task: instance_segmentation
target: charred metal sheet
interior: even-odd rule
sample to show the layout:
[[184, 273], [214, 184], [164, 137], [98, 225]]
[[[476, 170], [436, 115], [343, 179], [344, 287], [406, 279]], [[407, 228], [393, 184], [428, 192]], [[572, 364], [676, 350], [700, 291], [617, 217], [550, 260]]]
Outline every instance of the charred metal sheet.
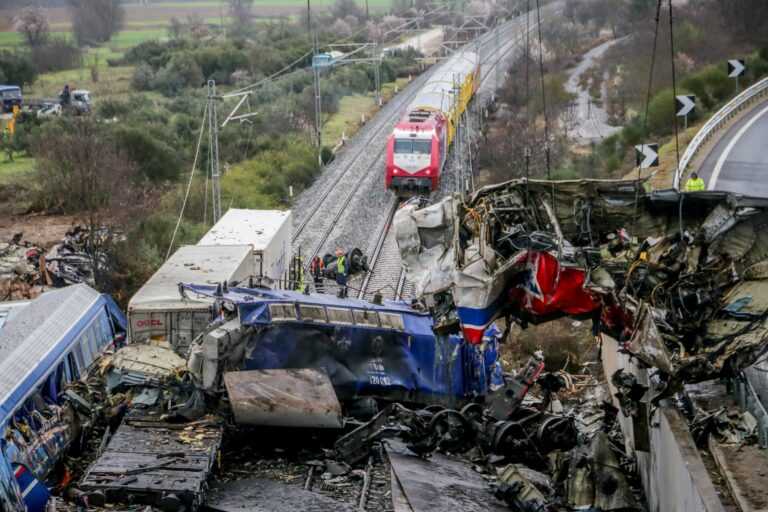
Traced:
[[203, 501], [207, 487], [207, 480], [213, 469], [222, 438], [222, 427], [212, 421], [206, 420], [185, 424], [170, 424], [159, 421], [155, 418], [131, 418], [125, 420], [112, 437], [103, 453], [87, 470], [80, 485], [91, 505], [100, 506], [105, 503], [134, 503], [154, 506], [166, 510], [179, 510], [182, 506], [189, 510], [196, 510]]
[[592, 507], [597, 510], [606, 511], [620, 511], [625, 512], [642, 510], [632, 492], [618, 458], [610, 441], [605, 433], [600, 432], [587, 444], [580, 446], [571, 453], [570, 458], [568, 480], [566, 484], [567, 498], [570, 505], [577, 509]]
[[508, 504], [512, 510], [523, 512], [530, 511], [546, 510], [548, 499], [529, 480], [523, 473], [520, 467], [513, 465], [509, 465], [503, 470], [499, 476], [499, 485], [496, 490], [495, 495], [498, 499], [502, 500]]
[[324, 372], [312, 369], [291, 369], [289, 370], [256, 370], [224, 373], [224, 379], [229, 398], [237, 423], [247, 425], [318, 428], [342, 428], [341, 406], [328, 376]]
[[342, 512], [352, 512], [358, 509], [346, 503], [338, 501], [326, 496], [284, 483], [262, 478], [250, 478], [223, 483], [213, 488], [205, 504], [204, 510], [220, 512], [292, 512], [296, 511], [317, 512], [335, 511]]
[[485, 479], [464, 461], [440, 454], [435, 454], [427, 460], [410, 453], [401, 443], [387, 442], [386, 451], [393, 471], [408, 503], [414, 512], [443, 512], [447, 511], [480, 512], [500, 512], [509, 510], [503, 504], [495, 499]]

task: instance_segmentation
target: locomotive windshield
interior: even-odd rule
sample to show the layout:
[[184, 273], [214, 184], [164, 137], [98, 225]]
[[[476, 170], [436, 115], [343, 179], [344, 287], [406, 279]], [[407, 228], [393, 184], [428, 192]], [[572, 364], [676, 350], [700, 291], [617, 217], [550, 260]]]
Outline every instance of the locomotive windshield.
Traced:
[[394, 152], [397, 154], [431, 154], [431, 140], [405, 139], [395, 139]]

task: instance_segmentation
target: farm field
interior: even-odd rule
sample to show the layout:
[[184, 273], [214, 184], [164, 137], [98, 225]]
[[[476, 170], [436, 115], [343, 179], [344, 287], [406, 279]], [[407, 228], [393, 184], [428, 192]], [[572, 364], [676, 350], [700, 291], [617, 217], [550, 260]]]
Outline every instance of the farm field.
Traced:
[[[212, 23], [219, 23], [226, 18], [228, 9], [226, 0], [216, 1], [184, 2], [159, 2], [148, 5], [125, 4], [125, 28], [131, 30], [137, 30], [151, 28], [163, 28], [171, 18], [184, 19], [189, 16], [198, 16]], [[305, 0], [254, 0], [253, 14], [258, 18], [278, 18], [302, 13], [306, 5]], [[66, 8], [45, 8], [49, 21], [53, 30], [68, 30], [70, 22], [69, 15]], [[10, 9], [0, 9], [0, 46], [9, 37], [3, 33], [13, 32], [12, 23], [14, 11]], [[388, 9], [391, 5], [391, 0], [369, 0], [369, 8], [376, 10]], [[326, 8], [333, 4], [334, 0], [312, 0], [312, 6]], [[365, 3], [361, 0], [360, 5]]]

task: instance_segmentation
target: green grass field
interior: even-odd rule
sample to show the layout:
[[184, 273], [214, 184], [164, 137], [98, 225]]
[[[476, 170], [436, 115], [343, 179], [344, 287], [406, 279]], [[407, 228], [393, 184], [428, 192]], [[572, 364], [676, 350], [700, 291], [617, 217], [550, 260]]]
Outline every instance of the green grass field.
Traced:
[[[339, 101], [339, 111], [328, 118], [323, 128], [323, 135], [324, 145], [333, 147], [341, 140], [343, 133], [347, 137], [353, 136], [360, 127], [361, 117], [364, 113], [367, 120], [378, 110], [373, 93], [365, 94], [359, 94], [342, 97]], [[399, 79], [395, 82], [382, 84], [382, 96], [386, 102], [394, 95], [396, 86], [400, 90], [408, 84], [407, 79]]]
[[123, 97], [132, 93], [130, 85], [134, 69], [132, 66], [108, 67], [105, 61], [101, 61], [99, 68], [99, 81], [93, 82], [90, 69], [77, 69], [42, 74], [33, 85], [24, 88], [24, 96], [48, 98], [56, 96], [65, 84], [69, 84], [73, 88], [90, 90], [96, 102], [106, 98]]
[[0, 185], [17, 182], [23, 176], [30, 173], [34, 170], [34, 159], [30, 157], [22, 156], [15, 153], [13, 162], [7, 160], [7, 155], [4, 153], [0, 153]]

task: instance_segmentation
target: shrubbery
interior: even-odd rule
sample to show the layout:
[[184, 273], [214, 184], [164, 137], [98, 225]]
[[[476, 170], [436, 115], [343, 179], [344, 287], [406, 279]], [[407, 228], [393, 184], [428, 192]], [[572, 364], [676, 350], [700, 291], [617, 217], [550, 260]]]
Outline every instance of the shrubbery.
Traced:
[[0, 71], [4, 76], [4, 83], [22, 86], [33, 83], [36, 80], [38, 73], [34, 64], [29, 55], [21, 52], [13, 52], [5, 50], [0, 50]]

